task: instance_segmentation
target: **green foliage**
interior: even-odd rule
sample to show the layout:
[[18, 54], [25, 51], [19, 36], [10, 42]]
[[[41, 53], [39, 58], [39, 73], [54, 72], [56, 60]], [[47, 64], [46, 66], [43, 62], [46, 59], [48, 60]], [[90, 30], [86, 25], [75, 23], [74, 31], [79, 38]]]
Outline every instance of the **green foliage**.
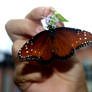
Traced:
[[60, 21], [64, 22], [68, 22], [68, 20], [64, 18], [61, 14], [58, 13], [57, 16], [58, 17]]

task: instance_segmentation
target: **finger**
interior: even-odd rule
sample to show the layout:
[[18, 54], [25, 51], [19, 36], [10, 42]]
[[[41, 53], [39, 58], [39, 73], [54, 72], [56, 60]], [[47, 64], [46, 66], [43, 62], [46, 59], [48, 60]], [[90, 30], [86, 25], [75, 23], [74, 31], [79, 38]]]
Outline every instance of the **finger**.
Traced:
[[[52, 15], [55, 14], [51, 11], [55, 9], [52, 7], [39, 7], [37, 8], [36, 8], [27, 15], [26, 18], [37, 22], [38, 21], [46, 17], [50, 14]], [[63, 23], [59, 21], [56, 25], [56, 27], [64, 27], [64, 24]], [[37, 15], [37, 16], [36, 17], [36, 15]]]
[[24, 39], [22, 40], [27, 39], [32, 38], [30, 37], [35, 35], [39, 32], [44, 30], [41, 24], [42, 23], [36, 23], [33, 21], [31, 21], [27, 19], [18, 19], [16, 20], [12, 20], [8, 21], [8, 23], [6, 25], [6, 30], [12, 40], [12, 41], [16, 41], [18, 39]]
[[50, 7], [39, 7], [34, 9], [25, 17], [27, 18], [34, 21], [38, 21], [42, 19], [51, 13], [51, 10], [54, 8]]

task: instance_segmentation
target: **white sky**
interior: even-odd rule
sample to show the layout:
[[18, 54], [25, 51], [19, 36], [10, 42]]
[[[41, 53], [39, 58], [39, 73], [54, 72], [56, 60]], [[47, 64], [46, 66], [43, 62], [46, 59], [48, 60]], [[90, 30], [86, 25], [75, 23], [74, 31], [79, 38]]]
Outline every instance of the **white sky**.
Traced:
[[56, 10], [60, 11], [60, 12], [65, 18], [69, 20], [69, 22], [64, 24], [66, 25], [65, 26], [78, 28], [87, 30], [88, 31], [92, 32], [92, 0], [0, 0], [0, 50], [4, 51], [11, 52], [11, 49], [12, 43], [9, 38], [5, 30], [5, 24], [8, 20], [18, 18], [24, 18], [24, 16], [34, 8], [38, 6], [51, 6], [55, 8], [56, 8]]

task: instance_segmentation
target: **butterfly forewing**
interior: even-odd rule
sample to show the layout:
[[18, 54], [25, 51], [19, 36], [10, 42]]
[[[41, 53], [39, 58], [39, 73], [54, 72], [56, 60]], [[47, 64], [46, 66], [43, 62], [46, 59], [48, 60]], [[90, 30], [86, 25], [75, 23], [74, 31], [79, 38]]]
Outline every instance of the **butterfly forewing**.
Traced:
[[53, 43], [55, 54], [62, 57], [70, 56], [68, 55], [73, 54], [73, 50], [79, 47], [81, 48], [81, 47], [85, 46], [90, 43], [92, 43], [91, 40], [92, 42], [92, 34], [86, 31], [81, 31], [80, 29], [68, 28], [58, 28], [57, 27], [55, 36], [54, 41], [54, 45]]
[[54, 41], [54, 44], [55, 54], [59, 56], [64, 57], [68, 55], [68, 53], [69, 55], [72, 49], [73, 49], [72, 45], [72, 41], [71, 38], [72, 40], [71, 34], [72, 33], [65, 30], [57, 30], [56, 33]]
[[[24, 58], [28, 57], [32, 56], [30, 57], [42, 58], [44, 60], [49, 60], [52, 56], [50, 51], [51, 47], [51, 41], [47, 31], [44, 31], [39, 34], [33, 37], [33, 38], [26, 42], [26, 43], [23, 47], [21, 51], [21, 57], [25, 57]], [[32, 58], [28, 59], [31, 60], [31, 59]], [[34, 59], [35, 61], [35, 58]]]
[[91, 43], [92, 39], [92, 34], [86, 31], [83, 31], [80, 30], [76, 31], [76, 34], [74, 39], [76, 40], [73, 40], [73, 45], [72, 43], [73, 47], [73, 48], [77, 48], [80, 47], [80, 48], [85, 46]]

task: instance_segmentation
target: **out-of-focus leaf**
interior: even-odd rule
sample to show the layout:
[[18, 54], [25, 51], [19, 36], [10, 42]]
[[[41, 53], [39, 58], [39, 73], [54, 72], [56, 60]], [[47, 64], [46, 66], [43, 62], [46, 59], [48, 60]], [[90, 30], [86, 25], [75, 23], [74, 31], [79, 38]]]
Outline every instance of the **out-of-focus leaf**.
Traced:
[[68, 20], [64, 18], [61, 14], [58, 13], [57, 16], [58, 17], [60, 21], [64, 22], [68, 22]]

